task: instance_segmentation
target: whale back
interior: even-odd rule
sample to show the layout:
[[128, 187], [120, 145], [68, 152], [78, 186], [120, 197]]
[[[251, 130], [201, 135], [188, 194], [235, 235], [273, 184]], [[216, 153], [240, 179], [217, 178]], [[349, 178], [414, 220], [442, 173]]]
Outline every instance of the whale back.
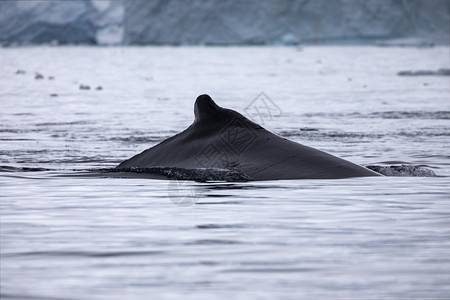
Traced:
[[195, 169], [205, 169], [237, 170], [254, 180], [301, 179], [312, 178], [341, 178], [367, 176], [377, 176], [377, 173], [319, 150], [285, 139], [272, 133], [235, 111], [218, 106], [208, 95], [201, 95], [196, 100], [194, 106], [195, 121], [186, 130], [135, 156], [121, 163], [117, 168], [150, 168], [161, 167]]

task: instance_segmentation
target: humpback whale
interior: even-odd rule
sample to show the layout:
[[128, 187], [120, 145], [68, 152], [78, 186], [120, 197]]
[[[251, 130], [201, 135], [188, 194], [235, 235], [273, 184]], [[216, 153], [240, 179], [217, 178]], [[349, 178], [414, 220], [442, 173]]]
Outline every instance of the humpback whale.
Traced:
[[196, 100], [194, 107], [195, 120], [187, 129], [142, 152], [119, 164], [115, 170], [151, 169], [198, 170], [216, 170], [225, 172], [231, 170], [241, 175], [248, 180], [276, 180], [299, 179], [332, 179], [371, 176], [380, 176], [380, 174], [358, 165], [313, 148], [291, 141], [272, 133], [233, 110], [220, 107], [213, 101], [209, 95], [200, 95]]

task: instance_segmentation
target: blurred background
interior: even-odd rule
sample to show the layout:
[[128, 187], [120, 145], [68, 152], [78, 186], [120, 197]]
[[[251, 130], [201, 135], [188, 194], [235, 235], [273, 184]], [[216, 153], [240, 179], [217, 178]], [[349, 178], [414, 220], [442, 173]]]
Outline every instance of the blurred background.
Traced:
[[257, 45], [334, 44], [367, 44], [391, 42], [408, 45], [448, 44], [450, 33], [450, 0], [380, 0], [372, 1], [350, 0], [268, 0], [254, 1], [208, 0], [181, 1], [175, 0], [104, 0], [62, 1], [31, 0], [33, 1], [0, 1], [0, 42], [3, 46], [29, 44], [87, 44], [110, 45], [148, 44], [157, 45]]

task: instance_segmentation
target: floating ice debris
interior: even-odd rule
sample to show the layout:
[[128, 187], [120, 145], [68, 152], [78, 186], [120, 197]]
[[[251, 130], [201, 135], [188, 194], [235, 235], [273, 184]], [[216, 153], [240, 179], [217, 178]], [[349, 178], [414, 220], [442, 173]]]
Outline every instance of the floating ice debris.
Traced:
[[103, 89], [102, 86], [98, 86], [94, 89], [97, 90], [102, 90]]
[[300, 40], [293, 34], [291, 33], [287, 33], [282, 36], [280, 42], [281, 45], [290, 46], [294, 46], [300, 44]]
[[48, 80], [54, 80], [54, 77], [52, 76], [48, 76]]
[[50, 94], [50, 97], [58, 97], [58, 94], [54, 93]]
[[450, 76], [450, 69], [449, 69], [442, 68], [435, 71], [433, 70], [422, 70], [410, 71], [412, 70], [402, 71], [398, 72], [397, 75], [402, 76]]
[[17, 76], [18, 75], [22, 75], [26, 73], [24, 70], [19, 69], [19, 70], [16, 71]]
[[35, 73], [35, 79], [38, 80], [42, 79], [45, 77], [43, 75], [39, 73]]
[[90, 86], [88, 85], [86, 85], [80, 84], [79, 89], [82, 90], [90, 90]]
[[369, 169], [386, 176], [414, 177], [436, 177], [436, 174], [430, 169], [423, 167], [419, 166], [409, 165], [402, 164], [402, 165], [381, 166], [375, 165], [371, 165], [365, 166]]

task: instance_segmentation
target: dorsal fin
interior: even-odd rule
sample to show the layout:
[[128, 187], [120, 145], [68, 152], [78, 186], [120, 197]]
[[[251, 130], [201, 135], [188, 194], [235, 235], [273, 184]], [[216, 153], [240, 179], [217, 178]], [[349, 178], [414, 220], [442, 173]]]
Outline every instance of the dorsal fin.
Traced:
[[220, 113], [221, 107], [220, 107], [213, 101], [209, 95], [204, 94], [197, 97], [194, 107], [195, 121], [196, 122], [200, 122], [212, 119], [217, 118]]
[[232, 126], [237, 126], [256, 129], [263, 129], [261, 126], [249, 120], [245, 117], [239, 113], [233, 110], [220, 107], [215, 103], [209, 95], [204, 94], [197, 97], [194, 107], [195, 120], [194, 123], [201, 124], [208, 124], [208, 126], [222, 126], [234, 122]]

